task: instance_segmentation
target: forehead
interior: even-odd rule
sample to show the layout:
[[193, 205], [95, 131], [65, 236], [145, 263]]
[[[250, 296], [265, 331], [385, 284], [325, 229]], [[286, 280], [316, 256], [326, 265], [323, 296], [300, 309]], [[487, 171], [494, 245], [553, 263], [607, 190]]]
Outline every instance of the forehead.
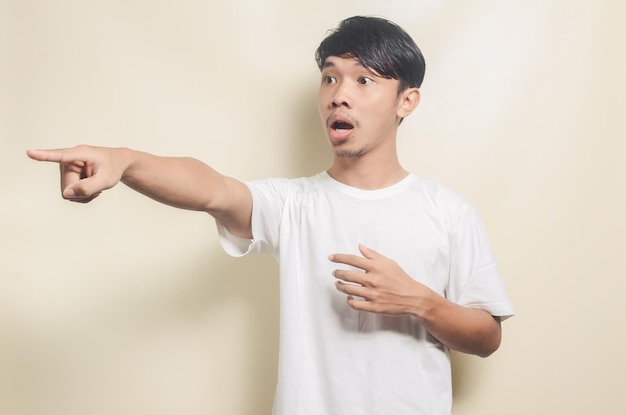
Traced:
[[342, 70], [362, 70], [364, 69], [372, 72], [370, 68], [365, 67], [360, 60], [354, 57], [328, 56], [325, 61], [324, 60], [323, 69], [329, 69], [327, 68]]
[[343, 73], [347, 75], [351, 74], [356, 76], [357, 75], [368, 74], [366, 75], [378, 78], [381, 81], [389, 81], [394, 80], [383, 76], [375, 70], [363, 64], [360, 59], [353, 57], [332, 56], [327, 57], [322, 66], [322, 74], [326, 74], [330, 72], [337, 74]]

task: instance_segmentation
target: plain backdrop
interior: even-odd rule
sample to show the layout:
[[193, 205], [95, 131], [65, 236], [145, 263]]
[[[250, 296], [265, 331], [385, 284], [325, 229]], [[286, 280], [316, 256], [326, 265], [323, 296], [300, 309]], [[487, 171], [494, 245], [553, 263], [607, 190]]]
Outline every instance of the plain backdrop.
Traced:
[[488, 359], [453, 354], [455, 415], [614, 414], [624, 409], [625, 337], [626, 242], [626, 8], [621, 1], [535, 0], [520, 2], [494, 0], [286, 1], [235, 0], [230, 2], [129, 0], [0, 0], [0, 412], [4, 415], [199, 414], [268, 414], [271, 409], [277, 362], [277, 266], [271, 257], [229, 258], [220, 248], [211, 216], [164, 207], [120, 185], [85, 206], [60, 199], [57, 166], [28, 160], [27, 148], [67, 147], [81, 143], [135, 148], [162, 155], [191, 155], [238, 179], [309, 176], [326, 168], [330, 160], [315, 107], [319, 75], [312, 56], [320, 40], [344, 17], [359, 14], [384, 16], [402, 25], [415, 39], [427, 59], [421, 106], [400, 128], [399, 146], [404, 167], [421, 176], [434, 178], [473, 201], [483, 219], [518, 316], [505, 322], [502, 348]]

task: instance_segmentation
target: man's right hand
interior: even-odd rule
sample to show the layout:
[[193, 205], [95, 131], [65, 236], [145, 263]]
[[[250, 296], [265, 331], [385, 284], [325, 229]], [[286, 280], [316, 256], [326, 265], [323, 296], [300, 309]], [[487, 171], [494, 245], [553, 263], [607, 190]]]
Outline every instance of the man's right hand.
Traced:
[[72, 201], [86, 203], [94, 199], [104, 190], [110, 189], [120, 181], [127, 167], [122, 149], [95, 147], [82, 145], [73, 148], [46, 150], [28, 150], [27, 155], [34, 160], [60, 163], [61, 189], [63, 198]]

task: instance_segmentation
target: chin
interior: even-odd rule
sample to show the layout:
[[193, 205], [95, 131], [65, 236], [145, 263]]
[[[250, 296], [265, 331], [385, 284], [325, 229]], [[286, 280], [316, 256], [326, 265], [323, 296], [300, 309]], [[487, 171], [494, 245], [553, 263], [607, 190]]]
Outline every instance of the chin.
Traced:
[[359, 157], [363, 155], [364, 151], [363, 149], [355, 150], [350, 150], [336, 149], [335, 151], [335, 155], [336, 157], [345, 158], [355, 158]]

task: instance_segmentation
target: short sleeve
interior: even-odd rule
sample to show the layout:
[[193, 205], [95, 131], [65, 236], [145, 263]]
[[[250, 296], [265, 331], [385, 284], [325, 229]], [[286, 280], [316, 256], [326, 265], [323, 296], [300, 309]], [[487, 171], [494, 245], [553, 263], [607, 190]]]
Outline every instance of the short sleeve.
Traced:
[[234, 257], [240, 257], [252, 253], [271, 253], [277, 257], [280, 226], [281, 219], [288, 187], [286, 179], [266, 179], [245, 183], [251, 191], [253, 201], [252, 216], [251, 221], [253, 238], [249, 239], [236, 236], [231, 233], [220, 223], [216, 222], [220, 242], [225, 252]]
[[225, 252], [234, 257], [241, 257], [253, 251], [254, 251], [254, 240], [246, 238], [239, 237], [230, 233], [226, 227], [216, 220], [216, 225], [217, 227], [219, 240]]
[[462, 306], [483, 309], [496, 316], [506, 319], [514, 314], [513, 307], [502, 280], [483, 225], [475, 210], [471, 205], [463, 204], [459, 210], [458, 220], [451, 238], [450, 277], [447, 295], [450, 300]]

